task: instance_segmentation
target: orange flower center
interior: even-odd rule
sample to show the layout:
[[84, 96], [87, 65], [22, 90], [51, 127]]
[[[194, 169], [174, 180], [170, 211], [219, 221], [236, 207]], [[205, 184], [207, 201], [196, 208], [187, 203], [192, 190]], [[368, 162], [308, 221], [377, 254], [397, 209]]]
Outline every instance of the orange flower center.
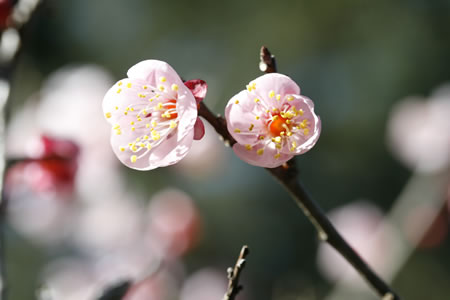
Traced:
[[277, 137], [275, 136], [280, 136], [281, 132], [286, 132], [287, 128], [289, 128], [286, 122], [289, 119], [286, 119], [282, 117], [279, 115], [274, 115], [272, 120], [269, 126], [269, 131], [272, 136]]

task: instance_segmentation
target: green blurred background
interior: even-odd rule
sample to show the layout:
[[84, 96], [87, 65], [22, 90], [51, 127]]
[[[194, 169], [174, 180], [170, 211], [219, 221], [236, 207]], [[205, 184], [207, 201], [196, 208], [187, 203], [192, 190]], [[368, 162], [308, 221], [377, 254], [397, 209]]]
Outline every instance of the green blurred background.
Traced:
[[[209, 88], [205, 103], [215, 112], [222, 113], [227, 101], [250, 81], [261, 74], [258, 68], [259, 49], [264, 44], [276, 55], [279, 72], [289, 75], [300, 85], [303, 94], [314, 100], [323, 125], [321, 138], [313, 150], [297, 159], [304, 184], [326, 211], [361, 198], [368, 199], [387, 212], [411, 175], [411, 171], [393, 158], [386, 145], [386, 124], [392, 104], [409, 95], [427, 95], [436, 87], [450, 79], [450, 2], [437, 0], [393, 1], [386, 0], [372, 1], [345, 0], [341, 1], [194, 1], [96, 0], [58, 1], [45, 1], [26, 30], [24, 47], [13, 82], [13, 111], [18, 109], [26, 98], [39, 87], [48, 74], [64, 65], [82, 63], [98, 64], [111, 71], [115, 79], [123, 78], [130, 66], [142, 60], [152, 58], [169, 62], [184, 79], [201, 78], [208, 82]], [[283, 189], [265, 171], [238, 160], [229, 150], [228, 162], [208, 178], [199, 179], [181, 175], [172, 167], [143, 173], [122, 167], [129, 188], [149, 196], [166, 186], [175, 186], [190, 194], [198, 206], [204, 222], [204, 235], [198, 246], [182, 259], [189, 273], [208, 265], [223, 269], [232, 264], [241, 246], [247, 243], [251, 250], [247, 266], [242, 276], [248, 299], [322, 299], [333, 287], [320, 274], [316, 266], [317, 239], [314, 230]], [[406, 299], [447, 299], [450, 292], [450, 273], [449, 242], [445, 241], [437, 247], [417, 250], [394, 280], [393, 287]], [[64, 254], [39, 248], [11, 230], [7, 237], [8, 272], [10, 284], [10, 300], [31, 299], [39, 280], [40, 272], [45, 262]]]

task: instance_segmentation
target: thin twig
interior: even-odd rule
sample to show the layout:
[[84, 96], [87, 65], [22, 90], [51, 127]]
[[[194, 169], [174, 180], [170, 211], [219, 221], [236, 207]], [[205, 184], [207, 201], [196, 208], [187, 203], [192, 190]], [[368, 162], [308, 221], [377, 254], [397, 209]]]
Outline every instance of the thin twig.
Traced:
[[228, 288], [226, 293], [223, 298], [223, 300], [234, 300], [236, 296], [243, 288], [239, 283], [240, 274], [244, 267], [246, 262], [245, 258], [249, 253], [249, 249], [245, 244], [242, 248], [239, 256], [234, 267], [235, 268], [228, 268], [227, 270], [229, 283], [228, 281]]
[[[396, 300], [400, 298], [367, 264], [342, 237], [335, 228], [317, 203], [312, 198], [300, 182], [297, 169], [293, 159], [282, 166], [275, 168], [266, 168], [280, 183], [291, 195], [296, 203], [300, 208], [316, 229], [320, 240], [328, 243], [340, 253], [359, 273], [378, 294], [384, 300]], [[231, 146], [237, 143], [231, 136], [227, 129], [226, 122], [222, 117], [213, 115], [202, 102], [203, 107], [199, 110], [199, 114], [212, 124], [215, 130]], [[261, 52], [261, 62], [269, 67], [265, 69], [265, 73], [276, 72], [275, 58], [270, 53], [266, 47], [262, 47]]]

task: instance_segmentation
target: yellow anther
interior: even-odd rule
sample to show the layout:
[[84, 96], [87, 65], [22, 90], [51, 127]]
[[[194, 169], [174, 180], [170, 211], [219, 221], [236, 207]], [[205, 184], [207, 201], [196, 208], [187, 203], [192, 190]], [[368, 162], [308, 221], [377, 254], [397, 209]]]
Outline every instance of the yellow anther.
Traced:
[[113, 128], [114, 129], [119, 129], [120, 127], [120, 125], [119, 124], [115, 124]]
[[144, 109], [143, 111], [142, 109], [142, 113], [145, 115], [146, 115], [148, 114], [147, 110]]
[[291, 147], [290, 150], [292, 152], [294, 152], [296, 148], [295, 147]]
[[275, 159], [279, 159], [281, 155], [282, 154], [278, 153], [274, 155], [274, 157]]
[[303, 116], [304, 112], [301, 108], [299, 111], [298, 109], [298, 113], [301, 115], [299, 116]]
[[288, 132], [287, 135], [287, 136], [291, 137], [289, 136], [292, 136], [292, 132]]
[[291, 111], [287, 111], [285, 114], [285, 118], [291, 119], [292, 118], [295, 116]]
[[154, 100], [154, 98], [149, 98], [149, 100], [148, 98], [149, 102], [153, 102]]
[[154, 120], [151, 121], [151, 126], [154, 127], [158, 126], [157, 125], [157, 122]]
[[274, 146], [278, 149], [281, 149], [282, 148], [281, 144], [277, 144]]
[[131, 127], [131, 130], [134, 131], [135, 131], [135, 127]]
[[134, 108], [132, 107], [129, 109], [132, 111], [134, 111]]
[[149, 138], [149, 136], [145, 135], [144, 137], [143, 135], [143, 140], [148, 140]]
[[164, 91], [165, 89], [166, 88], [162, 85], [161, 85], [157, 88], [161, 91]]
[[176, 128], [177, 127], [177, 123], [175, 121], [171, 121], [170, 124], [170, 126], [168, 127], [172, 128]]
[[149, 86], [145, 85], [143, 87], [144, 90], [148, 89], [148, 87]]
[[291, 95], [290, 94], [287, 98], [288, 101], [293, 101], [294, 99], [295, 98]]
[[248, 151], [252, 150], [252, 146], [250, 144], [246, 144], [245, 147]]
[[166, 77], [162, 76], [160, 78], [161, 83], [162, 82], [166, 82]]
[[115, 133], [116, 135], [120, 135], [121, 134], [121, 130], [120, 129], [116, 129]]
[[144, 143], [140, 143], [139, 145], [142, 149], [143, 148], [146, 146]]
[[291, 147], [295, 147], [293, 148], [297, 147], [297, 145], [296, 141], [292, 141], [291, 145], [293, 146]]
[[234, 130], [235, 133], [239, 133], [242, 131], [240, 129], [236, 128]]
[[132, 151], [137, 151], [138, 150], [135, 144], [133, 144], [131, 148]]
[[156, 106], [155, 108], [158, 110], [163, 108], [163, 103], [161, 102], [159, 102]]
[[277, 115], [273, 116], [272, 117], [273, 122], [274, 121], [278, 119], [280, 117]]
[[262, 149], [258, 149], [257, 151], [257, 155], [263, 155], [264, 151], [264, 149], [260, 148]]
[[251, 124], [249, 128], [249, 131], [252, 131], [254, 127], [254, 124]]
[[303, 132], [305, 136], [309, 134], [309, 129], [307, 128], [303, 130]]
[[136, 122], [132, 121], [131, 120], [130, 125], [134, 125], [135, 123]]
[[130, 158], [131, 162], [134, 163], [137, 161], [137, 156], [136, 155], [132, 155]]
[[139, 142], [140, 140], [139, 136], [138, 138], [137, 136], [136, 141]]
[[274, 108], [276, 107], [272, 108], [273, 113], [274, 112], [277, 112], [278, 110], [278, 108]]
[[141, 117], [139, 116], [137, 116], [137, 121], [142, 121]]
[[121, 86], [122, 84], [121, 80], [119, 83], [118, 81], [118, 86]]
[[124, 115], [128, 115], [128, 112], [126, 111], [124, 111]]
[[305, 119], [299, 124], [301, 129], [305, 129], [307, 126], [307, 119]]
[[127, 85], [128, 88], [131, 88], [132, 86], [131, 82], [130, 84], [129, 82]]
[[152, 139], [155, 140], [155, 141], [160, 139], [160, 134], [155, 130], [151, 132], [152, 136]]
[[276, 95], [276, 100], [280, 101], [279, 100], [281, 99], [281, 95], [279, 94]]
[[246, 87], [249, 92], [253, 91], [252, 90], [252, 87], [249, 85], [246, 86]]
[[239, 104], [239, 100], [235, 100], [235, 104]]
[[146, 125], [146, 128], [150, 128], [150, 124], [148, 122]]
[[252, 90], [253, 88], [255, 91], [256, 87], [256, 82], [255, 82], [251, 83]]
[[120, 108], [117, 106], [115, 106], [115, 110], [118, 110]]
[[148, 150], [149, 150], [153, 147], [149, 144], [146, 145], [148, 146], [146, 146]]
[[275, 92], [273, 91], [274, 90], [270, 91], [268, 95], [270, 97], [268, 98], [273, 98], [275, 96]]
[[255, 116], [255, 119], [258, 120], [261, 118], [259, 116]]
[[254, 101], [256, 103], [258, 103], [260, 100], [261, 99], [255, 98]]
[[272, 141], [276, 143], [281, 143], [281, 138], [282, 137], [278, 136], [274, 138], [272, 138]]
[[173, 84], [172, 83], [171, 88], [173, 91], [178, 91], [179, 87], [177, 84]]
[[265, 138], [266, 137], [262, 135], [258, 138], [261, 140], [264, 140]]
[[120, 147], [119, 149], [122, 153], [123, 151], [124, 153], [125, 149], [124, 147]]
[[158, 93], [157, 93], [155, 94], [155, 98], [157, 98], [161, 95]]
[[281, 131], [280, 134], [280, 136], [284, 136], [285, 135], [285, 131]]
[[117, 91], [118, 95], [122, 90], [120, 87]]
[[288, 119], [284, 122], [286, 122], [286, 124], [291, 124], [292, 121]]

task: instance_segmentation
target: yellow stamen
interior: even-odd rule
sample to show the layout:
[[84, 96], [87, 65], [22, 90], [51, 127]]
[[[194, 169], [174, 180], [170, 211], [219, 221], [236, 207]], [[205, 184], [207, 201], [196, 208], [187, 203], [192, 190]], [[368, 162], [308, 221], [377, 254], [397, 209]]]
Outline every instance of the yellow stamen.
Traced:
[[270, 91], [268, 96], [270, 97], [268, 98], [273, 98], [275, 96], [275, 92], [273, 91], [274, 90]]
[[137, 156], [136, 155], [132, 155], [130, 158], [131, 162], [134, 163], [137, 161]]

